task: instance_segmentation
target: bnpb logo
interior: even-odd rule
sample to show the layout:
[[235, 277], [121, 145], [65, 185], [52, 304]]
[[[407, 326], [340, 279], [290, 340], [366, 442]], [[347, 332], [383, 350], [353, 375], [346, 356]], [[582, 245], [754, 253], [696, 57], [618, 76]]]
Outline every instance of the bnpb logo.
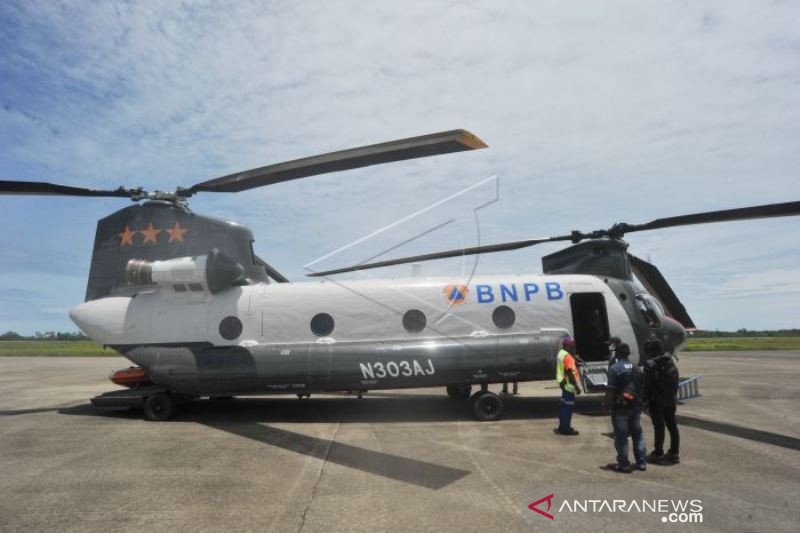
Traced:
[[448, 302], [452, 304], [463, 304], [466, 300], [469, 290], [467, 285], [460, 285], [452, 284], [445, 287], [444, 286], [443, 293]]

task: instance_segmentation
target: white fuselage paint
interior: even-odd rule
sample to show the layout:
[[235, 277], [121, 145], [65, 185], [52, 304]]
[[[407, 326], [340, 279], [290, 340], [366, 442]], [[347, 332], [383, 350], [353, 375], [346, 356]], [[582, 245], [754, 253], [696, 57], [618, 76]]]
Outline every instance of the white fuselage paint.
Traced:
[[[145, 288], [134, 297], [109, 297], [82, 303], [69, 313], [79, 327], [96, 342], [106, 345], [135, 345], [207, 342], [217, 346], [287, 344], [317, 342], [372, 341], [494, 335], [512, 333], [538, 333], [545, 329], [573, 330], [569, 295], [588, 292], [604, 294], [610, 331], [631, 345], [634, 357], [638, 358], [633, 328], [624, 309], [607, 285], [597, 277], [585, 275], [512, 275], [506, 276], [481, 276], [462, 281], [450, 279], [396, 279], [259, 284], [231, 288], [214, 295], [209, 292], [175, 292], [170, 286]], [[329, 313], [335, 321], [334, 331], [328, 337], [318, 337], [310, 330], [310, 320], [318, 313]], [[412, 309], [422, 310], [428, 320], [425, 329], [418, 333], [407, 332], [403, 325], [403, 314]], [[219, 330], [220, 322], [227, 316], [239, 317], [243, 326], [242, 334], [234, 340], [223, 339]], [[511, 328], [499, 328], [493, 323], [492, 314], [500, 304], [512, 308], [517, 319]], [[467, 285], [467, 291], [443, 290]], [[396, 364], [402, 376], [403, 368], [399, 359]], [[448, 296], [460, 302], [452, 304]]]

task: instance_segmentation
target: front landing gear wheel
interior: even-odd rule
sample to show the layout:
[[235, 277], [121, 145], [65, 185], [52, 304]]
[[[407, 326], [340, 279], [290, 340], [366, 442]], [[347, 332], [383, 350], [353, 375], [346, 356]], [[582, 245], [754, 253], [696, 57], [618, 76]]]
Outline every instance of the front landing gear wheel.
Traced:
[[457, 400], [465, 400], [470, 397], [471, 389], [471, 385], [468, 383], [462, 384], [448, 385], [446, 388], [448, 396], [452, 399]]
[[502, 416], [504, 407], [502, 399], [494, 393], [488, 391], [476, 393], [472, 398], [472, 403], [473, 413], [477, 420], [482, 421], [494, 421], [499, 420]]
[[144, 408], [144, 414], [146, 419], [150, 421], [165, 421], [169, 419], [174, 415], [176, 408], [176, 404], [172, 397], [165, 393], [157, 393], [145, 399]]

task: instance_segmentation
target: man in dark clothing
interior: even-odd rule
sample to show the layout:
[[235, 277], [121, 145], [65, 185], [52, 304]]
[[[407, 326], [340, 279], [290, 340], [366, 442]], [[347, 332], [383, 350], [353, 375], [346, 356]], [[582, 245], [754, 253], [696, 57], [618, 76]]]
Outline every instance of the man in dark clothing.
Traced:
[[[680, 463], [679, 451], [680, 441], [679, 432], [676, 421], [676, 399], [679, 383], [679, 372], [670, 353], [665, 353], [662, 345], [658, 340], [647, 342], [645, 347], [646, 353], [650, 356], [646, 364], [645, 387], [649, 411], [654, 429], [654, 448], [648, 459], [654, 463]], [[665, 425], [669, 432], [670, 438], [670, 448], [665, 455], [663, 448], [665, 437]]]
[[[608, 350], [608, 361], [607, 374], [608, 376], [608, 371], [618, 360], [615, 352], [617, 348], [623, 341], [617, 336], [611, 336], [606, 342]], [[613, 438], [614, 433], [613, 432], [614, 423], [613, 416], [611, 420], [612, 426], [612, 433], [603, 435], [609, 436]]]
[[646, 447], [640, 420], [644, 389], [644, 377], [640, 369], [628, 360], [631, 348], [625, 343], [621, 343], [616, 349], [617, 362], [608, 370], [608, 382], [604, 405], [610, 406], [617, 454], [617, 463], [609, 464], [608, 468], [618, 472], [629, 473], [631, 469], [628, 453], [628, 436], [632, 438], [637, 470], [646, 470]]

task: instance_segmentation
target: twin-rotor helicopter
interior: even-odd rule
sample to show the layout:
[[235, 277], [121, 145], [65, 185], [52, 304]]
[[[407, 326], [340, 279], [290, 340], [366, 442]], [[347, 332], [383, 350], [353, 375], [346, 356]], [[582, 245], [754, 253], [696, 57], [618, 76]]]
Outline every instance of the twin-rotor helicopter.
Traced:
[[[679, 350], [694, 322], [657, 267], [628, 253], [623, 237], [627, 233], [695, 224], [800, 215], [800, 201], [661, 218], [642, 224], [616, 224], [607, 229], [445, 251], [311, 273], [329, 280], [293, 283], [254, 253], [252, 233], [245, 226], [195, 213], [188, 208], [187, 199], [200, 192], [236, 192], [310, 176], [411, 159], [484, 148], [487, 144], [466, 130], [453, 130], [314, 156], [228, 175], [166, 193], [132, 189], [98, 190], [40, 182], [0, 181], [0, 194], [51, 195], [131, 198], [135, 203], [98, 221], [85, 300], [70, 311], [71, 319], [95, 342], [114, 349], [137, 366], [112, 373], [112, 381], [126, 387], [91, 399], [97, 407], [143, 407], [147, 420], [166, 420], [173, 416], [179, 403], [199, 398], [291, 393], [302, 397], [321, 392], [432, 387], [445, 387], [451, 398], [467, 400], [478, 420], [496, 420], [503, 415], [503, 398], [488, 390], [488, 384], [552, 379], [556, 353], [565, 333], [575, 337], [589, 389], [604, 386], [608, 338], [615, 334], [631, 345], [633, 360], [644, 359], [643, 345], [656, 338], [673, 351]], [[542, 258], [543, 273], [514, 276], [473, 275], [467, 279], [401, 278], [339, 281], [331, 276], [348, 272], [453, 257], [502, 252], [559, 240], [572, 245]]]

